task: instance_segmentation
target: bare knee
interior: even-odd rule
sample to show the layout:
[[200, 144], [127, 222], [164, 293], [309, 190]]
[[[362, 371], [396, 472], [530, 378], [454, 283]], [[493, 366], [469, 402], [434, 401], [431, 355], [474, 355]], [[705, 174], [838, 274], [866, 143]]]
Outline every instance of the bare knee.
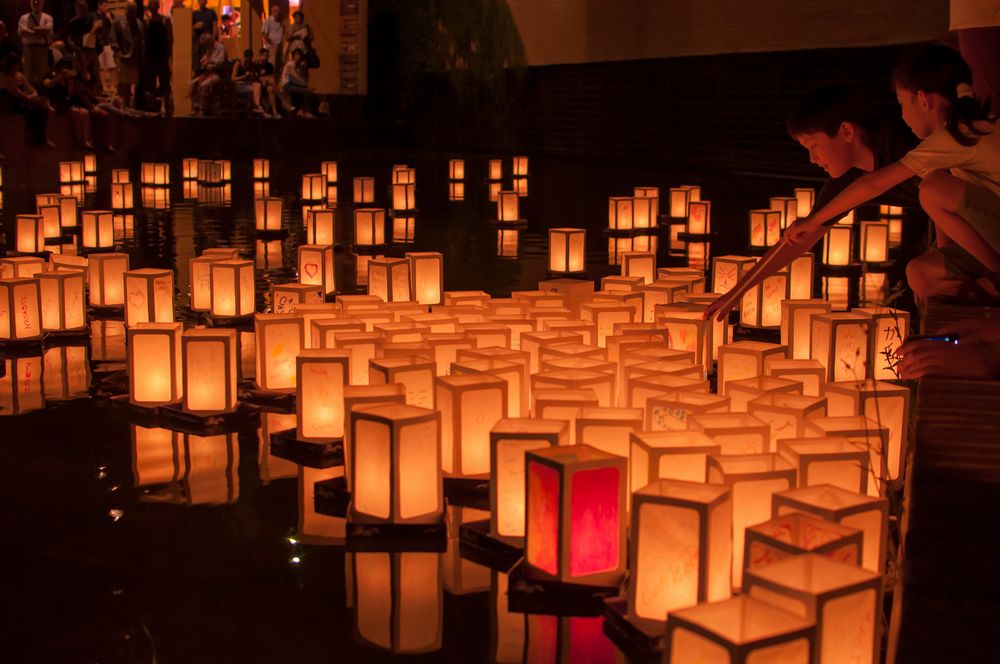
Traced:
[[907, 263], [906, 268], [906, 274], [908, 285], [918, 298], [923, 299], [939, 294], [942, 289], [942, 282], [949, 278], [939, 255], [927, 253], [920, 256]]
[[932, 172], [921, 181], [918, 194], [921, 205], [928, 212], [942, 209], [951, 211], [956, 209], [964, 192], [964, 183], [954, 176], [944, 170], [938, 170]]

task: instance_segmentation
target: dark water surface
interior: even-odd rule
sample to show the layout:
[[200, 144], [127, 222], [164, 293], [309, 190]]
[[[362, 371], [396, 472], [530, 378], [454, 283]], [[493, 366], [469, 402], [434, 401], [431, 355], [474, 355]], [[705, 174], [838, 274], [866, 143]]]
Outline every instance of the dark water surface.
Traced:
[[[236, 434], [204, 438], [142, 427], [100, 399], [51, 399], [65, 394], [49, 375], [44, 375], [45, 408], [0, 420], [0, 467], [4, 468], [3, 591], [7, 612], [2, 662], [381, 662], [392, 657], [386, 648], [364, 643], [361, 633], [393, 641], [397, 649], [425, 650], [420, 661], [518, 661], [525, 652], [541, 661], [576, 661], [582, 651], [594, 661], [615, 661], [615, 650], [600, 632], [600, 619], [562, 619], [506, 613], [502, 576], [459, 558], [453, 542], [447, 554], [408, 554], [406, 559], [385, 554], [344, 554], [341, 520], [314, 514], [311, 483], [328, 475], [270, 456], [257, 425], [246, 422]], [[339, 200], [349, 203], [353, 176], [375, 176], [377, 206], [385, 207], [391, 164], [406, 162], [416, 168], [417, 206], [412, 243], [393, 242], [378, 252], [399, 257], [406, 251], [442, 251], [445, 256], [445, 287], [449, 290], [483, 290], [502, 298], [546, 279], [548, 227], [586, 226], [589, 277], [619, 272], [608, 254], [651, 239], [610, 241], [605, 231], [608, 195], [630, 195], [634, 185], [667, 186], [688, 183], [703, 185], [703, 198], [713, 201], [713, 254], [745, 252], [748, 210], [809, 183], [732, 176], [709, 178], [558, 160], [532, 159], [517, 241], [498, 238], [495, 205], [487, 199], [486, 155], [311, 155], [271, 163], [270, 194], [285, 197], [287, 237], [263, 241], [254, 232], [251, 164], [234, 162], [230, 205], [185, 198], [178, 155], [173, 159], [169, 203], [164, 210], [135, 209], [132, 231], [121, 236], [118, 250], [130, 253], [133, 267], [177, 268], [177, 318], [187, 319], [187, 261], [209, 247], [231, 246], [257, 261], [258, 311], [264, 311], [269, 284], [295, 280], [296, 248], [304, 239], [298, 194], [300, 173], [318, 171], [321, 159], [339, 160]], [[56, 164], [4, 166], [3, 219], [11, 241], [14, 214], [32, 211], [34, 193], [58, 190]], [[359, 292], [349, 204], [338, 217], [337, 283], [339, 292]], [[449, 156], [466, 157], [465, 201], [450, 201], [447, 173]], [[110, 166], [102, 156], [97, 194], [88, 196], [83, 209], [106, 208], [110, 202]], [[669, 229], [654, 231], [661, 266], [688, 264], [686, 253], [670, 250]], [[355, 603], [393, 596], [394, 600], [359, 628]], [[85, 346], [94, 381], [106, 376], [107, 363]], [[504, 188], [510, 188], [510, 159], [504, 159]], [[458, 508], [450, 514], [455, 521], [475, 516]], [[286, 429], [290, 424], [268, 419], [265, 425]], [[138, 163], [131, 165], [133, 183], [138, 181]], [[394, 587], [385, 574], [399, 570]], [[114, 347], [104, 358], [120, 361]]]

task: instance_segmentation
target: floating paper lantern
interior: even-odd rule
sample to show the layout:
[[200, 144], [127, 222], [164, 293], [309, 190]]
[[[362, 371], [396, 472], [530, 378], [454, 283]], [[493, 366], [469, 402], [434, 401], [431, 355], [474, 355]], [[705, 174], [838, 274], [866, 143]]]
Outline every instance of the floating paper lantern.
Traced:
[[183, 394], [181, 345], [182, 325], [178, 323], [141, 323], [127, 330], [129, 393], [131, 403], [142, 406], [151, 407], [175, 403], [181, 400]]
[[444, 512], [441, 471], [440, 412], [414, 406], [393, 404], [356, 407], [351, 414], [351, 441], [350, 462], [353, 490], [350, 517], [355, 522], [408, 523], [438, 523]]
[[279, 392], [293, 392], [296, 386], [296, 358], [305, 344], [304, 324], [301, 317], [283, 314], [256, 314], [255, 319], [257, 365], [256, 370], [256, 384], [263, 390]]
[[393, 183], [392, 188], [393, 211], [410, 211], [415, 209], [415, 184], [410, 182], [406, 183]]
[[354, 211], [355, 245], [360, 246], [373, 246], [385, 244], [385, 210], [376, 208], [361, 208]]
[[644, 197], [632, 197], [632, 228], [637, 229], [644, 229], [655, 228], [657, 221], [654, 212], [656, 205], [655, 199]]
[[334, 210], [321, 207], [314, 207], [306, 211], [305, 223], [307, 243], [315, 245], [334, 245], [336, 240], [336, 215]]
[[773, 246], [778, 242], [781, 236], [781, 212], [776, 210], [751, 210], [749, 214], [750, 224], [750, 248], [761, 248]]
[[454, 180], [463, 180], [465, 175], [465, 163], [463, 159], [451, 159], [449, 162], [449, 179]]
[[581, 316], [583, 320], [596, 324], [598, 333], [598, 347], [605, 347], [607, 337], [613, 335], [615, 323], [631, 323], [635, 317], [635, 310], [632, 306], [618, 304], [614, 302], [593, 302], [581, 304]]
[[84, 162], [68, 161], [59, 162], [59, 178], [60, 184], [69, 184], [85, 182]]
[[788, 271], [783, 271], [767, 277], [759, 284], [746, 293], [741, 300], [740, 315], [740, 322], [744, 327], [759, 328], [780, 328], [782, 317], [782, 302], [789, 298], [790, 282]]
[[60, 220], [61, 208], [57, 203], [52, 205], [39, 206], [37, 210], [38, 214], [42, 218], [43, 238], [48, 239], [59, 238], [61, 234], [61, 224]]
[[38, 276], [42, 328], [47, 331], [65, 331], [83, 329], [86, 325], [85, 272], [74, 269], [55, 269], [48, 272], [42, 272]]
[[653, 625], [662, 624], [670, 612], [704, 602], [728, 599], [731, 595], [730, 559], [732, 555], [731, 529], [733, 514], [733, 501], [729, 487], [673, 480], [658, 480], [637, 491], [632, 497], [630, 558], [632, 562], [627, 599], [629, 617]]
[[688, 214], [687, 233], [695, 235], [706, 235], [711, 233], [711, 204], [707, 201], [695, 201], [688, 204]]
[[446, 476], [459, 477], [486, 476], [490, 469], [490, 431], [499, 420], [507, 417], [507, 382], [500, 378], [483, 374], [463, 374], [436, 378], [436, 404], [441, 414], [441, 448], [442, 470]]
[[328, 186], [331, 185], [335, 185], [338, 181], [338, 162], [334, 161], [325, 161], [321, 163], [321, 172]]
[[828, 484], [853, 492], [867, 493], [867, 485], [869, 461], [869, 452], [861, 446], [852, 442], [845, 438], [835, 437], [814, 438], [797, 437], [780, 441], [778, 452], [797, 469], [797, 487], [814, 486]]
[[122, 253], [99, 253], [90, 255], [89, 279], [88, 288], [90, 304], [97, 307], [119, 307], [125, 305], [124, 274], [129, 268], [129, 255]]
[[869, 330], [871, 319], [863, 314], [845, 312], [816, 315], [811, 318], [811, 358], [819, 361], [828, 370], [828, 381], [860, 380], [866, 378], [869, 359]]
[[501, 418], [490, 431], [490, 530], [492, 534], [504, 537], [523, 537], [525, 528], [525, 455], [528, 451], [565, 445], [568, 437], [568, 428], [565, 421], [533, 418]]
[[270, 178], [270, 162], [268, 159], [258, 158], [253, 160], [252, 164], [253, 174], [253, 180], [266, 180]]
[[789, 292], [788, 297], [792, 299], [807, 299], [812, 298], [815, 266], [815, 256], [811, 253], [805, 253], [792, 261], [787, 270], [789, 275]]
[[747, 594], [778, 606], [816, 624], [815, 663], [824, 664], [847, 662], [873, 662], [878, 660], [881, 646], [879, 635], [882, 604], [882, 578], [878, 574], [816, 554], [805, 554], [760, 567], [751, 567], [746, 574]]
[[334, 274], [334, 247], [330, 245], [301, 245], [298, 249], [298, 275], [300, 283], [308, 285], [320, 286], [325, 294], [333, 293], [336, 289]]
[[92, 175], [97, 173], [97, 160], [95, 155], [91, 153], [83, 154], [83, 170], [85, 174]]
[[573, 390], [592, 390], [597, 397], [600, 406], [609, 407], [616, 403], [616, 376], [600, 372], [576, 370], [563, 370], [561, 371], [552, 371], [531, 375], [531, 385], [533, 391], [558, 389]]
[[313, 443], [326, 443], [343, 438], [345, 429], [344, 390], [348, 382], [350, 352], [343, 350], [302, 350], [296, 358], [296, 395], [297, 439]]
[[160, 163], [142, 162], [140, 172], [140, 181], [142, 185], [161, 186], [165, 186], [170, 184], [169, 177], [169, 165], [165, 163]]
[[853, 227], [838, 225], [830, 226], [824, 238], [822, 259], [824, 264], [830, 266], [845, 266], [851, 263], [851, 250], [853, 239]]
[[793, 488], [796, 482], [796, 469], [776, 453], [758, 454], [726, 454], [709, 456], [707, 482], [731, 486], [733, 493], [733, 519], [732, 523], [733, 553], [732, 557], [733, 589], [741, 589], [743, 569], [743, 553], [746, 527], [768, 520], [771, 515], [771, 502], [773, 494]]
[[384, 302], [408, 301], [412, 300], [411, 286], [410, 261], [405, 258], [384, 258], [386, 259], [371, 260], [368, 265], [368, 293], [377, 297]]
[[211, 315], [222, 317], [240, 317], [254, 314], [255, 296], [254, 263], [250, 261], [229, 259], [210, 263], [209, 267], [211, 284]]
[[113, 213], [109, 211], [85, 211], [81, 213], [82, 223], [82, 247], [90, 249], [99, 249], [112, 247], [114, 243], [114, 236]]
[[744, 552], [744, 572], [751, 567], [762, 567], [795, 556], [811, 553], [822, 555], [832, 560], [850, 565], [860, 566], [863, 534], [860, 530], [797, 512], [787, 514], [747, 528]]
[[628, 455], [633, 492], [662, 479], [677, 480], [688, 482], [704, 482], [706, 476], [708, 455], [720, 453], [721, 446], [702, 432], [689, 431], [653, 431], [633, 432], [630, 437], [630, 450]]
[[362, 644], [400, 655], [435, 652], [441, 648], [444, 604], [440, 554], [434, 553], [408, 552], [359, 552], [348, 554], [351, 565], [350, 601], [354, 609], [355, 639]]
[[631, 230], [634, 224], [633, 217], [634, 204], [632, 197], [609, 197], [609, 204], [608, 228], [612, 230]]
[[210, 265], [226, 258], [210, 254], [204, 255], [189, 260], [190, 301], [189, 308], [193, 311], [209, 311], [211, 307], [211, 284]]
[[528, 367], [529, 358], [526, 352], [502, 348], [478, 348], [474, 347], [466, 349], [456, 349], [455, 359], [445, 372], [455, 374], [476, 373], [489, 375], [506, 380], [508, 388], [508, 416], [513, 417], [527, 416], [529, 410]]
[[[826, 416], [826, 401], [819, 397], [801, 395], [802, 383], [797, 381], [790, 381], [779, 378], [767, 377], [754, 380], [765, 381], [779, 380], [796, 386], [795, 390], [782, 389], [772, 390], [747, 402], [746, 408], [749, 413], [769, 425], [771, 430], [771, 439], [769, 451], [777, 451], [778, 441], [803, 437], [806, 433], [806, 424], [809, 419]], [[737, 397], [740, 381], [731, 385], [734, 401]]]
[[778, 211], [781, 215], [781, 228], [784, 229], [790, 226], [797, 219], [798, 201], [796, 197], [771, 197], [769, 201], [771, 209]]
[[44, 250], [45, 242], [44, 225], [42, 215], [29, 215], [23, 214], [16, 216], [16, 250], [20, 253], [39, 253]]
[[[5, 258], [0, 258], [0, 278], [27, 278], [35, 276], [45, 270], [46, 264], [43, 258], [35, 256], [10, 256]], [[53, 267], [69, 261], [68, 257], [58, 254], [50, 254]], [[86, 259], [77, 259], [84, 261], [84, 269], [86, 265]]]
[[183, 158], [181, 162], [182, 180], [187, 181], [202, 179], [202, 162], [196, 158]]
[[112, 184], [130, 183], [130, 174], [128, 169], [112, 169]]
[[677, 219], [688, 217], [688, 205], [692, 199], [692, 188], [683, 187], [669, 188], [669, 213], [670, 217]]
[[145, 268], [125, 272], [123, 276], [125, 291], [125, 318], [127, 327], [132, 327], [140, 323], [152, 322], [159, 323], [170, 323], [174, 321], [173, 301], [174, 297], [174, 274], [172, 270]]
[[536, 418], [556, 420], [563, 420], [567, 422], [571, 446], [575, 439], [575, 421], [580, 409], [586, 407], [596, 407], [600, 405], [596, 394], [591, 389], [539, 389], [532, 392], [532, 415]]
[[811, 320], [813, 316], [831, 313], [831, 306], [828, 301], [817, 299], [807, 299], [805, 300], [786, 300], [781, 302], [781, 343], [788, 347], [790, 359], [810, 359], [811, 347]]
[[271, 286], [270, 299], [273, 313], [277, 314], [292, 313], [295, 309], [296, 304], [321, 304], [324, 300], [324, 294], [322, 285], [316, 285], [292, 283], [276, 284]]
[[637, 198], [641, 197], [653, 199], [653, 208], [651, 213], [651, 217], [653, 225], [656, 225], [659, 215], [659, 187], [643, 186], [638, 186], [633, 188], [633, 196]]
[[410, 296], [405, 299], [413, 299], [423, 305], [435, 305], [441, 302], [443, 290], [443, 255], [438, 252], [408, 252], [404, 255], [409, 262], [410, 288]]
[[722, 346], [719, 350], [718, 377], [719, 393], [726, 395], [726, 384], [731, 380], [739, 380], [763, 375], [765, 366], [770, 359], [785, 359], [787, 347], [783, 345], [752, 341], [739, 341]]
[[313, 173], [309, 174], [303, 174], [301, 182], [301, 193], [300, 198], [305, 201], [321, 201], [325, 199], [327, 194], [327, 185], [326, 178], [320, 173]]
[[516, 223], [520, 221], [519, 214], [519, 198], [516, 192], [512, 191], [499, 191], [497, 199], [497, 220], [501, 223]]
[[648, 401], [651, 397], [674, 393], [679, 390], [691, 392], [709, 393], [708, 381], [669, 374], [662, 374], [650, 373], [632, 377], [625, 382], [626, 397], [622, 402], [633, 408], [646, 408]]
[[573, 272], [583, 272], [585, 268], [585, 256], [586, 234], [585, 229], [571, 228], [554, 228], [549, 230], [549, 271], [566, 273]]
[[353, 203], [367, 203], [369, 204], [374, 202], [374, 178], [370, 177], [355, 177], [353, 181]]
[[[601, 451], [628, 459], [630, 450], [630, 435], [643, 429], [643, 409], [619, 407], [586, 407], [579, 410], [575, 423], [576, 432], [575, 443], [579, 445], [588, 445]], [[633, 490], [628, 472], [626, 478], [626, 491], [629, 496]]]
[[728, 396], [731, 400], [731, 411], [735, 413], [742, 412], [747, 412], [749, 401], [771, 394], [801, 395], [802, 386], [799, 382], [764, 376], [757, 376], [751, 378], [729, 381], [726, 387]]
[[868, 263], [882, 263], [888, 261], [889, 233], [889, 222], [873, 221], [861, 221], [861, 261]]
[[776, 493], [773, 498], [772, 517], [780, 516], [795, 512], [802, 512], [837, 523], [859, 529], [863, 532], [862, 567], [873, 572], [880, 573], [884, 570], [888, 515], [888, 500], [884, 498], [867, 496], [828, 485], [820, 485], [793, 489]]
[[746, 455], [761, 454], [769, 451], [770, 441], [770, 430], [768, 424], [753, 416], [746, 413], [715, 413], [692, 415], [688, 420], [690, 430], [702, 432], [720, 446], [722, 455]]
[[408, 355], [395, 357], [385, 357], [373, 359], [369, 362], [369, 380], [372, 385], [399, 383], [405, 387], [407, 405], [425, 408], [434, 408], [434, 381], [436, 373], [436, 363], [424, 355]]
[[59, 214], [59, 223], [62, 228], [75, 228], [78, 224], [78, 199], [74, 196], [59, 196], [58, 200]]
[[465, 198], [465, 185], [464, 181], [451, 181], [449, 184], [449, 201], [463, 201]]
[[11, 341], [27, 341], [41, 338], [43, 330], [39, 280], [31, 278], [0, 279], [0, 340]]
[[493, 159], [488, 161], [488, 179], [492, 181], [500, 180], [502, 177], [502, 160], [498, 159]]
[[749, 257], [728, 255], [715, 257], [712, 262], [712, 291], [721, 295], [726, 293], [738, 283], [749, 269], [756, 263], [756, 259]]
[[645, 409], [646, 413], [644, 431], [664, 431], [683, 430], [687, 428], [690, 417], [698, 415], [729, 412], [729, 397], [724, 397], [712, 394], [696, 393], [688, 393], [680, 391], [674, 393], [669, 392], [659, 396], [652, 396], [646, 399]]
[[794, 191], [797, 204], [796, 209], [796, 217], [803, 218], [810, 215], [815, 201], [815, 190], [811, 188], [795, 188]]
[[622, 268], [621, 272], [622, 276], [641, 277], [643, 285], [647, 285], [656, 280], [656, 254], [652, 252], [640, 252], [634, 251], [622, 254]]
[[255, 214], [255, 227], [257, 231], [273, 232], [280, 231], [282, 226], [283, 208], [283, 199], [276, 197], [268, 198], [256, 198], [254, 202]]
[[351, 471], [351, 429], [350, 424], [353, 411], [357, 407], [375, 404], [394, 404], [401, 405], [405, 403], [404, 387], [398, 384], [376, 385], [348, 385], [343, 388], [344, 416], [344, 429], [343, 448], [345, 475], [348, 489], [352, 488]]
[[729, 662], [737, 664], [771, 661], [787, 664], [807, 664], [813, 661], [815, 627], [813, 623], [765, 602], [744, 595], [720, 602], [701, 604], [697, 606], [673, 611], [667, 618], [665, 642], [666, 660], [674, 664], [693, 664], [710, 661]]
[[131, 183], [125, 182], [121, 183], [113, 183], [111, 188], [112, 198], [112, 209], [117, 210], [128, 210], [134, 208], [134, 191]]
[[802, 383], [802, 395], [814, 397], [822, 396], [826, 380], [826, 369], [817, 361], [810, 359], [777, 359], [769, 361], [765, 369], [766, 375], [792, 380]]
[[143, 207], [153, 209], [167, 209], [169, 206], [169, 189], [160, 187], [143, 186], [141, 190], [142, 204]]
[[625, 492], [626, 460], [597, 450], [588, 446], [567, 446], [526, 451], [526, 512], [525, 561], [530, 568], [558, 581], [584, 585], [613, 585], [619, 582], [625, 570]]
[[220, 328], [210, 329], [197, 328], [184, 331], [181, 339], [184, 383], [183, 391], [184, 399], [183, 404], [186, 411], [202, 415], [219, 414], [235, 410], [238, 404], [236, 387], [238, 378], [237, 330]]
[[394, 216], [392, 227], [392, 242], [403, 244], [414, 242], [415, 228], [416, 219], [412, 216]]
[[528, 174], [528, 156], [514, 156], [512, 162], [512, 171], [514, 177], [526, 177]]

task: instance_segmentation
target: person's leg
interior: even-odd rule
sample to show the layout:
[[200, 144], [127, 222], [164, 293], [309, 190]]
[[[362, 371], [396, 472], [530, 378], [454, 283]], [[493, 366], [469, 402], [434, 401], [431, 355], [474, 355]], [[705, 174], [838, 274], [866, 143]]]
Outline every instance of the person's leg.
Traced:
[[[935, 224], [938, 231], [957, 244], [982, 263], [989, 271], [1000, 272], [1000, 253], [971, 225], [957, 213], [966, 196], [966, 190], [969, 184], [944, 171], [935, 171], [926, 177], [920, 185], [919, 198], [921, 205]], [[994, 213], [1000, 217], [1000, 209]]]
[[982, 100], [989, 100], [991, 104], [991, 113], [1000, 113], [1000, 68], [997, 63], [1000, 63], [1000, 26], [992, 26], [957, 30], [960, 53], [972, 71], [975, 96]]
[[931, 250], [909, 261], [906, 266], [906, 275], [908, 284], [918, 301], [924, 301], [929, 298], [942, 295], [949, 296], [955, 295], [964, 281], [951, 276], [946, 266], [942, 253]]
[[251, 85], [252, 102], [255, 109], [261, 108], [261, 84], [258, 82], [253, 82]]

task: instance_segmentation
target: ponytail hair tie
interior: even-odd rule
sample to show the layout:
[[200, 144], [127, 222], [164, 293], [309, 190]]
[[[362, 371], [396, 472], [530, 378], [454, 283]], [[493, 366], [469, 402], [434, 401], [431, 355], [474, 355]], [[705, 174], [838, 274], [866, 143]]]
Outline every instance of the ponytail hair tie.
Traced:
[[959, 83], [956, 88], [956, 94], [957, 98], [969, 97], [973, 97], [973, 90], [970, 84], [964, 83]]

